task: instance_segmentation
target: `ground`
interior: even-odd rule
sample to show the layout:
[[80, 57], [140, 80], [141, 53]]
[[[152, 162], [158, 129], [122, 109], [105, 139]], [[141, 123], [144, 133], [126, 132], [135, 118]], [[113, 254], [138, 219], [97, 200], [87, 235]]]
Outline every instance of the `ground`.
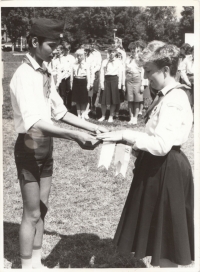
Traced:
[[[128, 168], [126, 178], [119, 176], [115, 177], [115, 169], [113, 163], [107, 172], [104, 168], [97, 168], [101, 145], [92, 151], [83, 150], [74, 142], [58, 139], [54, 139], [54, 167], [53, 182], [50, 197], [50, 207], [46, 219], [44, 242], [42, 252], [43, 260], [46, 265], [51, 268], [56, 267], [65, 268], [114, 267], [146, 267], [143, 261], [135, 259], [133, 255], [127, 256], [120, 256], [111, 242], [116, 229], [127, 194], [132, 180], [134, 163], [135, 158], [132, 156]], [[22, 214], [22, 202], [14, 160], [13, 149], [17, 135], [14, 129], [13, 116], [10, 99], [9, 84], [11, 78], [14, 72], [19, 65], [23, 57], [22, 55], [15, 55], [11, 52], [3, 52], [4, 66], [4, 70], [3, 89], [4, 93], [3, 116], [3, 151], [4, 225], [4, 268], [20, 268], [18, 236], [19, 226]], [[127, 123], [128, 119], [127, 104], [125, 101], [122, 105], [120, 113], [120, 119], [111, 124], [104, 122], [102, 124], [112, 129], [130, 128]], [[193, 142], [194, 132], [192, 128], [189, 139], [183, 148], [193, 168], [194, 166], [194, 147]], [[134, 127], [138, 130], [144, 131], [144, 120], [141, 118], [138, 125]], [[97, 124], [97, 118], [100, 117], [100, 108], [98, 108], [97, 115], [90, 119], [90, 121]], [[56, 125], [67, 128], [76, 129], [57, 121]]]

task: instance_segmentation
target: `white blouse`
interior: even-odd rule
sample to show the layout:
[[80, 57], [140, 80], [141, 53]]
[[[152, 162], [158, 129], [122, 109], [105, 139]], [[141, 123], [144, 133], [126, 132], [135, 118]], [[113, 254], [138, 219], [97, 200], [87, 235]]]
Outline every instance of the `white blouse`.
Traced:
[[[133, 131], [133, 135], [135, 142], [133, 148], [142, 150], [147, 151], [154, 155], [159, 156], [164, 156], [171, 150], [172, 146], [180, 146], [186, 142], [189, 136], [192, 127], [193, 117], [192, 111], [189, 102], [188, 98], [186, 94], [183, 90], [175, 88], [175, 87], [180, 84], [176, 82], [167, 86], [161, 90], [164, 96], [164, 98], [157, 105], [154, 109], [150, 115], [150, 118], [146, 124], [145, 132], [141, 132]], [[174, 89], [165, 96], [165, 95], [172, 87], [176, 89]]]
[[90, 65], [84, 60], [79, 63], [75, 63], [73, 66], [73, 77], [86, 77], [87, 79], [87, 88], [89, 89], [91, 86], [91, 72]]
[[128, 73], [132, 74], [136, 74], [140, 73], [142, 82], [143, 87], [144, 86], [148, 86], [148, 79], [145, 79], [144, 76], [144, 71], [143, 67], [139, 67], [135, 60], [136, 59], [134, 59], [129, 56], [128, 56], [126, 60], [125, 66], [125, 70], [126, 74]]
[[111, 61], [108, 59], [104, 59], [102, 63], [100, 75], [100, 81], [102, 90], [104, 87], [105, 76], [108, 75], [117, 75], [119, 80], [118, 82], [118, 86], [120, 90], [122, 83], [122, 75], [123, 73], [122, 68], [123, 66], [120, 60], [119, 59], [115, 59]]

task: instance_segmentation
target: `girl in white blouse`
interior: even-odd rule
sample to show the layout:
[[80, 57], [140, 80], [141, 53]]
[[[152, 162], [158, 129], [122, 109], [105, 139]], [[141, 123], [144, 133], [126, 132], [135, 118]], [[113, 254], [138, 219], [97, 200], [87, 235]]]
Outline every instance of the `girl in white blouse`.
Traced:
[[192, 172], [190, 164], [184, 153], [181, 150], [181, 146], [187, 141], [192, 125], [193, 120], [191, 108], [186, 94], [182, 88], [184, 87], [175, 80], [177, 70], [179, 55], [179, 49], [173, 45], [165, 45], [151, 51], [148, 47], [144, 49], [139, 59], [144, 68], [145, 76], [149, 81], [151, 87], [158, 91], [157, 95], [147, 113], [147, 120], [145, 132], [141, 132], [132, 130], [122, 130], [103, 134], [97, 137], [106, 141], [124, 141], [131, 145], [138, 154], [135, 164], [134, 177], [131, 186], [117, 230], [114, 238], [114, 242], [120, 251], [126, 253], [135, 252], [135, 257], [141, 259], [147, 256], [152, 256], [151, 264], [154, 266], [167, 267], [176, 267], [179, 265], [189, 265], [194, 259], [194, 226], [193, 218], [194, 192]]
[[84, 49], [79, 49], [76, 51], [77, 63], [74, 64], [73, 69], [73, 77], [72, 98], [72, 102], [75, 102], [76, 104], [78, 117], [84, 119], [85, 115], [85, 111], [88, 103], [88, 93], [90, 89], [91, 85], [91, 78], [89, 65], [86, 63], [85, 58], [85, 54]]
[[122, 68], [121, 61], [115, 57], [117, 52], [115, 48], [111, 46], [108, 50], [109, 58], [104, 60], [103, 60], [101, 68], [100, 77], [100, 83], [102, 92], [102, 96], [100, 100], [102, 112], [102, 117], [97, 121], [101, 122], [105, 120], [106, 110], [108, 105], [110, 105], [110, 115], [108, 121], [109, 122], [113, 122], [113, 117], [116, 107], [116, 105], [120, 104], [119, 88], [120, 89], [121, 88], [122, 76]]

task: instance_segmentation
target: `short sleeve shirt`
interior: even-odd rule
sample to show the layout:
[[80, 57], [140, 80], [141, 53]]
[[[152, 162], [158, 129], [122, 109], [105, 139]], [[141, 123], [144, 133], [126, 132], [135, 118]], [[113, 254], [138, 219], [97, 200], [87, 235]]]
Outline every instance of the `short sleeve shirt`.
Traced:
[[27, 57], [30, 61], [33, 67], [30, 66], [26, 63], [21, 64], [14, 74], [11, 80], [10, 85], [11, 101], [14, 113], [14, 120], [15, 128], [17, 133], [26, 133], [38, 120], [43, 120], [49, 123], [52, 123], [52, 117], [56, 120], [60, 119], [66, 114], [67, 110], [63, 103], [63, 102], [56, 90], [54, 81], [52, 75], [45, 75], [38, 71], [39, 68], [41, 68], [37, 62], [27, 53]]

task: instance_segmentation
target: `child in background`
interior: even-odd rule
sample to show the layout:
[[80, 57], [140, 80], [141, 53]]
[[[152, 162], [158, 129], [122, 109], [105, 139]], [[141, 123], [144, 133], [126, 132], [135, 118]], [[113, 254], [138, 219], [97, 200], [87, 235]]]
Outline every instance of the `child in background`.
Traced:
[[76, 102], [77, 113], [78, 117], [84, 119], [85, 119], [85, 113], [88, 102], [88, 92], [90, 91], [91, 85], [91, 77], [90, 68], [88, 64], [86, 63], [85, 58], [85, 52], [83, 48], [76, 50], [77, 63], [74, 64], [73, 69], [73, 73], [72, 94], [72, 102]]
[[112, 123], [115, 110], [116, 110], [116, 106], [120, 104], [120, 100], [119, 89], [121, 88], [122, 76], [122, 65], [120, 60], [116, 58], [117, 51], [114, 47], [110, 47], [108, 50], [108, 54], [109, 58], [104, 60], [103, 60], [101, 68], [100, 79], [101, 88], [102, 92], [102, 96], [100, 100], [102, 112], [102, 117], [97, 121], [101, 122], [105, 120], [106, 110], [107, 110], [107, 106], [110, 106], [110, 115], [108, 121], [110, 123]]

